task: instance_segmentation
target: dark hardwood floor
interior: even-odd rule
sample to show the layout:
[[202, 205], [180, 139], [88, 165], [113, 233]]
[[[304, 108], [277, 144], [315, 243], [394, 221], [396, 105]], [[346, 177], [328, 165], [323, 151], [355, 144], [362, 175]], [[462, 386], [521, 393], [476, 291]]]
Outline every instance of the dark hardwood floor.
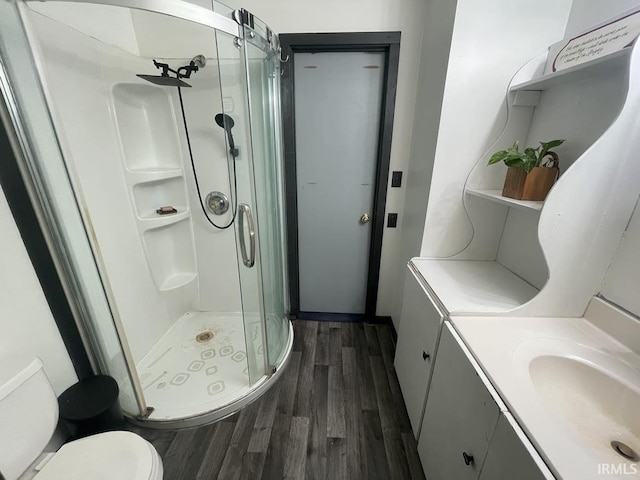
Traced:
[[163, 458], [166, 480], [223, 479], [331, 479], [384, 479], [424, 479], [413, 436], [393, 365], [394, 345], [389, 326], [354, 323], [317, 322], [297, 320], [294, 324], [295, 335], [292, 356], [282, 376], [265, 395], [233, 416], [208, 426], [175, 432], [130, 428], [151, 441]]

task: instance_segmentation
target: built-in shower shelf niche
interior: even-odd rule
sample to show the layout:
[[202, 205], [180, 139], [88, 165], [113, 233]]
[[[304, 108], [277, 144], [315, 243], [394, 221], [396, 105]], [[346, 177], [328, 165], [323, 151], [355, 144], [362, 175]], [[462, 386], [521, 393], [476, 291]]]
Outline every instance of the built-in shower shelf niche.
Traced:
[[182, 169], [182, 158], [179, 144], [175, 113], [172, 104], [170, 95], [166, 89], [142, 83], [117, 83], [112, 88], [114, 109], [126, 168], [132, 172], [147, 172], [155, 170]]
[[[112, 87], [113, 109], [119, 135], [126, 179], [130, 190], [139, 233], [141, 237], [152, 278], [159, 291], [167, 291], [185, 286], [197, 278], [193, 236], [190, 221], [190, 210], [188, 205], [183, 166], [183, 160], [175, 114], [169, 90], [144, 83], [117, 83]], [[156, 210], [169, 206], [175, 208], [177, 213], [159, 215]]]
[[174, 177], [169, 179], [132, 185], [132, 194], [138, 218], [142, 219], [155, 218], [157, 209], [164, 206], [171, 206], [175, 208], [179, 211], [184, 211], [188, 210], [183, 177]]
[[198, 273], [194, 272], [176, 272], [170, 276], [165, 278], [162, 284], [158, 286], [159, 290], [163, 291], [167, 291], [175, 289], [187, 285], [196, 279]]
[[167, 168], [163, 169], [153, 168], [134, 171], [128, 171], [127, 174], [129, 181], [132, 185], [155, 182], [162, 180], [166, 180], [174, 178], [178, 178], [183, 176], [183, 172], [182, 168]]
[[142, 230], [146, 230], [160, 228], [177, 223], [188, 218], [190, 215], [188, 208], [180, 207], [176, 209], [178, 213], [162, 214], [155, 213], [139, 218]]
[[157, 288], [162, 291], [169, 290], [183, 286], [194, 280], [197, 276], [192, 244], [193, 244], [190, 225], [188, 221], [188, 212], [185, 213], [181, 220], [144, 231], [143, 238], [149, 265]]

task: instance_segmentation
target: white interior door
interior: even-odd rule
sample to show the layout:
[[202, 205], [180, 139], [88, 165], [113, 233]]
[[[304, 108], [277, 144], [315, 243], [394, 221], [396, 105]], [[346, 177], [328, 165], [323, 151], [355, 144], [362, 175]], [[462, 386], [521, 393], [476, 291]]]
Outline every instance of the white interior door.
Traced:
[[363, 314], [365, 310], [371, 230], [383, 87], [384, 53], [346, 52], [295, 53], [294, 79], [295, 85], [295, 119], [298, 221], [300, 302], [300, 311]]

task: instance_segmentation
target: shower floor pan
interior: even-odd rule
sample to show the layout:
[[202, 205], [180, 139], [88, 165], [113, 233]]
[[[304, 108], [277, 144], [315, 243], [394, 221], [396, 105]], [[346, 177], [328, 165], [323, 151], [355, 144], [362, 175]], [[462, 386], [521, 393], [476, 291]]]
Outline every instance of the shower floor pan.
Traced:
[[[179, 420], [201, 415], [236, 401], [246, 395], [252, 388], [249, 383], [248, 365], [242, 314], [203, 312], [186, 312], [140, 362], [138, 369], [147, 405], [154, 408], [148, 421]], [[264, 354], [259, 332], [260, 323], [249, 323], [248, 329], [252, 339], [252, 347], [259, 358]]]

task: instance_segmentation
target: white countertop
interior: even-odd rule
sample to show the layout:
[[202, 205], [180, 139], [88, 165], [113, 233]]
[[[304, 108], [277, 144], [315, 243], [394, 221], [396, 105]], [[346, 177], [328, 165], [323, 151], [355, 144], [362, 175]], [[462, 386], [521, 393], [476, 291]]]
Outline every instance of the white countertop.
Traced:
[[[451, 321], [533, 444], [558, 478], [580, 480], [610, 478], [640, 478], [640, 463], [632, 463], [624, 459], [611, 448], [610, 442], [618, 437], [640, 453], [640, 415], [635, 416], [640, 407], [612, 391], [618, 383], [602, 383], [599, 371], [614, 374], [640, 395], [640, 356], [584, 318], [520, 318], [506, 317], [452, 316]], [[603, 464], [622, 465], [624, 475], [604, 475]], [[582, 375], [574, 375], [572, 368], [577, 368], [581, 372], [595, 372], [594, 383], [585, 375], [587, 385], [575, 384], [583, 379]], [[602, 410], [615, 404], [619, 396], [621, 403], [615, 412]], [[638, 329], [640, 324], [630, 316], [629, 328]], [[603, 313], [602, 300], [594, 299], [598, 312]], [[583, 364], [573, 359], [588, 359]], [[536, 362], [536, 369], [532, 369], [532, 359]], [[611, 423], [613, 416], [620, 422]], [[564, 366], [571, 367], [564, 373]]]
[[525, 303], [531, 299], [538, 293], [537, 289], [495, 261], [455, 260], [419, 258], [413, 258], [410, 263], [414, 265], [418, 275], [422, 277], [426, 286], [437, 296], [446, 312], [454, 314], [471, 313], [500, 312], [511, 310]]

